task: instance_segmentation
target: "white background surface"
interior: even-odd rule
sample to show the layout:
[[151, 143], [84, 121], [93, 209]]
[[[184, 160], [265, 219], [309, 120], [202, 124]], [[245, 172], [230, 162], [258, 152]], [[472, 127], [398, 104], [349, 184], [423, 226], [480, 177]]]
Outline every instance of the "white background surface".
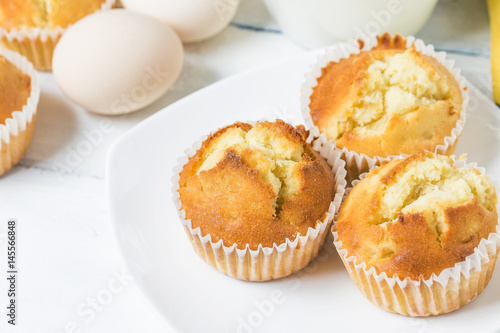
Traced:
[[[201, 88], [228, 76], [306, 51], [281, 34], [260, 0], [243, 0], [238, 13], [230, 27], [211, 40], [186, 46], [185, 64], [179, 80], [160, 100], [143, 110], [125, 117], [105, 117], [91, 114], [73, 104], [62, 95], [50, 74], [40, 74], [42, 89], [35, 133], [30, 150], [20, 164], [0, 179], [0, 207], [1, 233], [5, 232], [5, 223], [8, 218], [16, 218], [19, 222], [19, 305], [18, 314], [19, 326], [13, 329], [0, 320], [0, 332], [167, 332], [162, 322], [154, 316], [143, 300], [134, 283], [124, 276], [122, 263], [111, 234], [105, 201], [104, 170], [105, 158], [109, 145], [128, 129], [158, 110]], [[441, 0], [428, 24], [418, 36], [440, 49], [450, 52], [449, 56], [457, 60], [457, 65], [474, 85], [489, 96], [490, 92], [488, 19], [484, 0]], [[5, 303], [6, 282], [0, 275], [0, 305]], [[423, 332], [422, 327], [409, 320], [405, 332]], [[5, 272], [5, 261], [0, 251], [0, 271]], [[90, 310], [92, 302], [97, 303], [94, 311]], [[6, 243], [0, 239], [2, 249]]]

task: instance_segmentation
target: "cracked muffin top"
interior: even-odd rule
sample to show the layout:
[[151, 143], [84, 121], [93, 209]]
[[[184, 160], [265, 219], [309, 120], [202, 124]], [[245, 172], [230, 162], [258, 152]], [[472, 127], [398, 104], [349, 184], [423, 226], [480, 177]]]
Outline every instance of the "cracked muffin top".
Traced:
[[100, 9], [105, 0], [12, 0], [0, 1], [0, 25], [8, 30], [14, 29], [31, 28], [54, 28], [58, 26], [65, 28], [69, 25], [90, 14]]
[[25, 74], [17, 67], [12, 63], [5, 59], [4, 57], [0, 56], [0, 76], [1, 74], [0, 83], [0, 124], [5, 126], [7, 118], [11, 118], [14, 111], [21, 111], [27, 102], [31, 92], [31, 78]]
[[424, 150], [434, 151], [436, 146], [444, 143], [444, 138], [449, 135], [459, 119], [462, 108], [462, 95], [458, 84], [452, 74], [434, 58], [421, 54], [412, 46], [406, 48], [406, 40], [398, 35], [392, 37], [387, 34], [378, 37], [378, 45], [372, 49], [329, 64], [324, 67], [310, 98], [310, 113], [313, 123], [331, 140], [335, 140], [337, 147], [344, 148], [373, 157], [415, 153]]
[[200, 227], [202, 235], [210, 234], [213, 243], [222, 239], [225, 246], [236, 244], [238, 249], [244, 249], [248, 243], [251, 250], [258, 249], [259, 245], [270, 247], [284, 243], [288, 239], [293, 240], [298, 234], [305, 235], [309, 227], [314, 228], [319, 221], [323, 221], [334, 197], [334, 177], [330, 166], [306, 142], [305, 132], [302, 126], [296, 128], [282, 121], [272, 122], [261, 122], [253, 126], [246, 123], [236, 123], [221, 129], [207, 138], [200, 148], [184, 167], [180, 175], [179, 191], [182, 208], [186, 213], [186, 219], [191, 219], [192, 229]]
[[422, 152], [400, 160], [395, 160], [370, 172], [350, 193], [341, 207], [336, 227], [339, 240], [347, 251], [347, 256], [355, 256], [357, 264], [365, 262], [368, 269], [374, 267], [379, 274], [385, 272], [390, 277], [396, 275], [401, 279], [410, 278], [414, 280], [429, 279], [433, 273], [437, 275], [444, 269], [452, 267], [472, 253], [481, 240], [496, 230], [498, 217], [496, 208], [497, 198], [494, 187], [488, 179], [476, 169], [456, 168], [453, 161], [448, 157], [426, 152]]

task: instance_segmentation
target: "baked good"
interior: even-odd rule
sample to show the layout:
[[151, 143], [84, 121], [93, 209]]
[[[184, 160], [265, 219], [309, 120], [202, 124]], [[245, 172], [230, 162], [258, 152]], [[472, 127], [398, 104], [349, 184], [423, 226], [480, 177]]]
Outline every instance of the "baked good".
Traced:
[[[223, 128], [208, 137], [197, 151], [183, 167], [179, 177], [178, 190], [183, 217], [189, 222], [188, 234], [199, 227], [200, 237], [210, 236], [211, 243], [246, 251], [270, 251], [269, 256], [277, 255], [276, 248], [281, 246], [287, 252], [280, 254], [282, 259], [291, 256], [275, 268], [271, 267], [269, 273], [261, 273], [262, 267], [255, 266], [259, 276], [251, 277], [255, 272], [246, 272], [247, 276], [236, 274], [238, 278], [250, 280], [266, 280], [282, 277], [304, 267], [316, 254], [324, 238], [331, 214], [332, 202], [346, 184], [341, 185], [344, 173], [336, 171], [339, 175], [334, 175], [332, 168], [306, 141], [306, 134], [302, 126], [297, 128], [279, 120], [275, 122], [264, 121], [255, 124], [237, 123]], [[339, 158], [331, 164], [343, 171], [343, 164]], [[206, 259], [204, 249], [194, 247], [201, 257]], [[230, 275], [234, 275], [229, 268], [220, 269]], [[307, 235], [309, 244], [298, 239]], [[298, 249], [291, 249], [291, 243], [300, 244]], [[248, 263], [238, 263], [244, 267]], [[211, 263], [219, 268], [218, 263]], [[230, 261], [224, 257], [224, 262]]]
[[10, 30], [15, 29], [19, 30], [29, 28], [51, 28], [60, 27], [64, 28], [84, 17], [100, 9], [105, 0], [87, 0], [83, 1], [79, 0], [75, 1], [57, 0], [11, 0], [0, 3], [0, 22], [3, 27]]
[[0, 102], [0, 124], [5, 125], [6, 118], [12, 118], [12, 112], [20, 110], [26, 104], [31, 91], [31, 77], [24, 73], [12, 63], [0, 55]]
[[194, 228], [200, 227], [203, 234], [210, 234], [215, 242], [222, 238], [225, 247], [236, 243], [238, 248], [244, 249], [248, 243], [251, 249], [256, 250], [259, 246], [272, 247], [274, 243], [279, 244], [284, 243], [286, 239], [294, 239], [298, 233], [306, 234], [308, 227], [314, 228], [317, 222], [323, 220], [334, 195], [333, 175], [329, 166], [306, 142], [302, 132], [283, 122], [262, 122], [254, 126], [244, 123], [239, 123], [223, 128], [208, 138], [197, 153], [185, 166], [180, 178], [180, 198], [187, 218], [191, 220]]
[[[353, 51], [346, 56], [340, 47], [318, 63], [319, 69], [310, 73], [308, 81], [311, 87], [305, 90], [308, 95], [303, 98], [305, 118], [309, 119], [309, 125], [314, 126], [340, 149], [344, 149], [348, 153], [363, 155], [368, 159], [376, 159], [380, 161], [394, 155], [411, 154], [424, 150], [433, 151], [448, 155], [452, 154], [465, 119], [464, 103], [466, 94], [463, 82], [456, 71], [452, 70], [452, 63], [444, 61], [444, 54], [436, 54], [431, 47], [426, 47], [421, 41], [411, 42], [399, 35], [392, 36], [385, 34], [367, 42], [359, 41], [359, 52]], [[364, 168], [360, 173], [368, 171]]]
[[35, 124], [36, 109], [39, 97], [39, 88], [37, 79], [32, 66], [24, 57], [14, 52], [6, 50], [0, 50], [0, 164], [0, 176], [6, 172], [22, 158], [30, 144]]
[[462, 105], [462, 97], [459, 85], [448, 70], [435, 59], [417, 52], [414, 46], [406, 47], [406, 40], [397, 35], [393, 38], [379, 38], [379, 44], [374, 48], [335, 62], [331, 62], [323, 69], [311, 96], [310, 107], [311, 117], [314, 123], [327, 138], [335, 141], [339, 148], [346, 148], [372, 157], [405, 154], [410, 154], [423, 150], [433, 151], [437, 145], [443, 143], [445, 137], [449, 135], [459, 119]]
[[[344, 201], [334, 228], [337, 247], [352, 278], [370, 300], [387, 310], [404, 314], [421, 316], [449, 312], [466, 304], [476, 297], [486, 286], [492, 274], [500, 243], [493, 242], [492, 251], [487, 254], [485, 263], [470, 264], [471, 257], [479, 246], [498, 232], [497, 196], [493, 186], [486, 176], [474, 168], [457, 168], [451, 158], [428, 152], [421, 152], [402, 159], [395, 160], [372, 171], [356, 185]], [[453, 269], [462, 264], [458, 291], [448, 293], [447, 289], [456, 287], [453, 283], [442, 285]], [[406, 281], [408, 292], [403, 299], [397, 294], [401, 291], [395, 281]], [[378, 293], [366, 293], [366, 284], [379, 287]], [[353, 261], [358, 265], [359, 271], [353, 265]], [[364, 273], [368, 278], [360, 278]]]
[[101, 9], [108, 9], [113, 7], [117, 0], [74, 0], [70, 1], [64, 0], [10, 0], [0, 2], [0, 41], [3, 46], [16, 51], [26, 56], [40, 70], [50, 70], [53, 48], [66, 28], [80, 19]]

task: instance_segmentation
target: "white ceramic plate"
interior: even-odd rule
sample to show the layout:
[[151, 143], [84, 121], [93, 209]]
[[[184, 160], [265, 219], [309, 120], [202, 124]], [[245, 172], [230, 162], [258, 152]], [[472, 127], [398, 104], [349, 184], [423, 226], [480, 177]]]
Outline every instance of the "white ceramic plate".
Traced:
[[[288, 278], [264, 283], [249, 283], [230, 278], [209, 267], [195, 255], [179, 221], [170, 194], [172, 171], [177, 159], [193, 142], [212, 130], [239, 120], [257, 120], [263, 117], [281, 118], [296, 124], [302, 122], [299, 110], [299, 88], [305, 71], [318, 55], [316, 51], [218, 82], [164, 109], [138, 125], [113, 144], [108, 156], [106, 176], [110, 214], [117, 240], [127, 266], [148, 302], [173, 332], [348, 332], [467, 332], [500, 332], [500, 268], [496, 271], [488, 288], [472, 303], [453, 313], [431, 318], [413, 319], [385, 312], [372, 305], [363, 297], [349, 278], [336, 252], [329, 246], [320, 254], [320, 258], [298, 273]], [[500, 177], [500, 111], [475, 89], [471, 88], [472, 108], [456, 154], [468, 152], [468, 160], [478, 162], [498, 184]]]

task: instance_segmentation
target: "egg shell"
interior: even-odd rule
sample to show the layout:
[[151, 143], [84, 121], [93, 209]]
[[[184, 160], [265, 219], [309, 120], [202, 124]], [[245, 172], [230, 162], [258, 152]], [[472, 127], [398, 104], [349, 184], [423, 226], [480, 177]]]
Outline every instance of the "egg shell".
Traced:
[[238, 7], [240, 0], [121, 0], [122, 3], [125, 8], [152, 16], [170, 25], [178, 34], [184, 43], [188, 43], [195, 42], [207, 39], [217, 34], [227, 26], [234, 16]]
[[95, 13], [84, 18], [70, 27], [57, 44], [53, 58], [53, 74], [62, 91], [74, 102], [93, 112], [104, 114], [124, 114], [140, 109], [152, 103], [165, 93], [176, 80], [182, 68], [183, 58], [183, 47], [179, 38], [173, 30], [163, 23], [149, 16], [123, 9], [115, 9]]

